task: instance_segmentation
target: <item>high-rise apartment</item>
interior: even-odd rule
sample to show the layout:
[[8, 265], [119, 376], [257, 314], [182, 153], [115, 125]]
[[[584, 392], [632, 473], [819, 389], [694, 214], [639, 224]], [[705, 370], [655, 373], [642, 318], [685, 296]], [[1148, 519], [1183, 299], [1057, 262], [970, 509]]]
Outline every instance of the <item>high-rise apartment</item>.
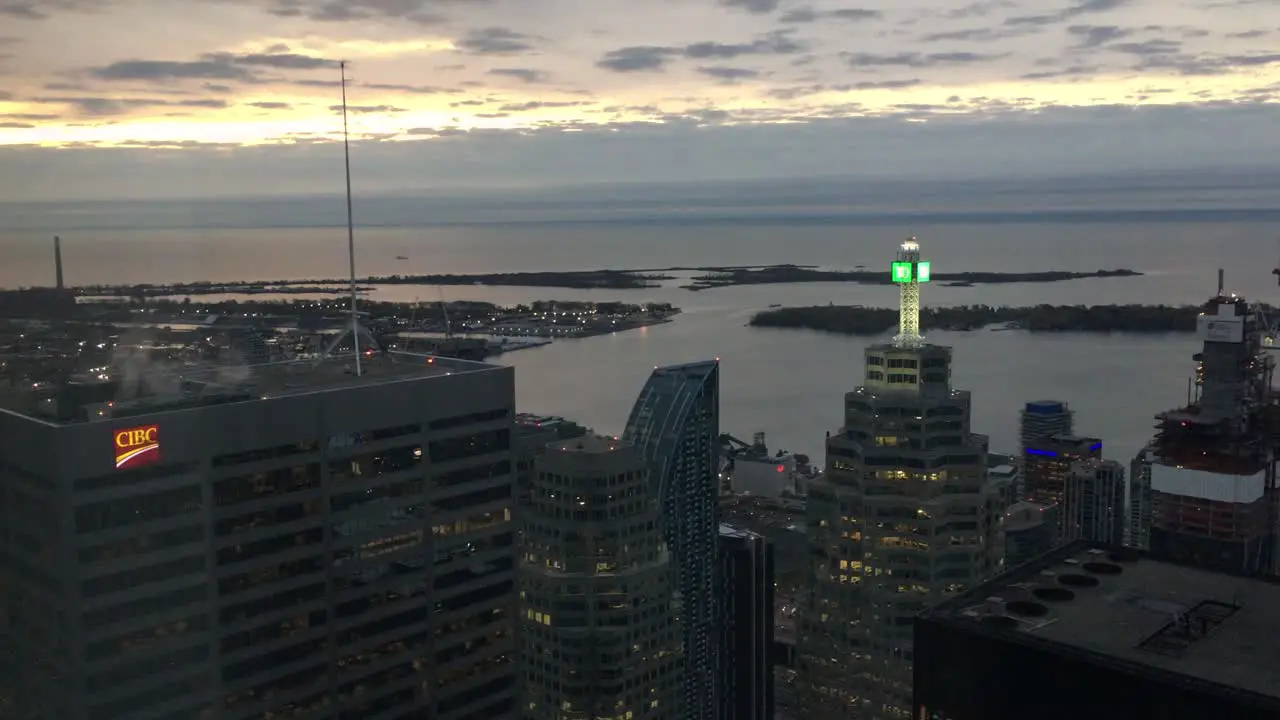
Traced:
[[1149, 539], [1151, 524], [1151, 467], [1154, 457], [1150, 447], [1139, 450], [1131, 462], [1128, 485], [1127, 522], [1124, 545], [1146, 551], [1149, 547]]
[[902, 719], [910, 717], [913, 650], [912, 625], [916, 615], [942, 599], [973, 587], [1000, 570], [1003, 551], [1000, 529], [1003, 505], [996, 487], [987, 478], [987, 437], [970, 432], [970, 393], [951, 388], [951, 349], [925, 343], [919, 333], [919, 284], [928, 280], [929, 270], [914, 239], [902, 244], [892, 277], [902, 288], [900, 332], [893, 343], [866, 348], [864, 384], [844, 396], [844, 425], [828, 438], [826, 474], [809, 488], [807, 526], [812, 575], [810, 596], [802, 607], [797, 658], [802, 716], [807, 720]]
[[246, 720], [250, 718], [429, 718], [471, 720], [514, 717], [516, 692], [512, 421], [514, 382], [511, 368], [395, 353], [366, 356], [359, 376], [346, 358], [177, 374], [72, 383], [46, 394], [11, 394], [0, 397], [0, 563], [12, 631], [0, 671], [17, 679], [16, 717], [80, 720]]
[[1065, 497], [1062, 507], [1063, 514], [1064, 540], [1085, 540], [1119, 547], [1123, 542], [1126, 523], [1125, 502], [1126, 496], [1125, 473], [1122, 465], [1112, 460], [1089, 459], [1075, 463], [1070, 470]]
[[1072, 435], [1074, 414], [1065, 402], [1053, 400], [1041, 400], [1026, 403], [1020, 414], [1019, 431], [1020, 445], [1018, 459], [1020, 472], [1017, 496], [1020, 500], [1028, 499], [1025, 489], [1027, 448], [1038, 449], [1054, 435]]
[[529, 720], [682, 720], [683, 681], [682, 638], [678, 625], [671, 559], [663, 532], [658, 500], [649, 480], [648, 464], [630, 443], [593, 434], [549, 444], [532, 480], [530, 503], [521, 516], [522, 558], [520, 565], [520, 636], [524, 669], [524, 716]]
[[667, 541], [674, 559], [683, 612], [681, 618], [686, 666], [683, 720], [709, 720], [714, 717], [716, 681], [719, 666], [717, 637], [719, 604], [716, 583], [716, 551], [719, 528], [718, 516], [719, 404], [719, 361], [656, 368], [642, 389], [628, 419], [623, 438], [633, 443], [649, 465], [650, 481], [660, 499]]
[[1060, 434], [1041, 439], [1037, 445], [1023, 448], [1023, 494], [1021, 499], [1045, 505], [1060, 504], [1064, 502], [1069, 478], [1074, 464], [1091, 459], [1101, 459], [1102, 442], [1096, 438]]
[[717, 720], [773, 720], [775, 709], [773, 656], [774, 630], [774, 544], [762, 535], [743, 528], [720, 525], [719, 586], [723, 589], [720, 633], [720, 656], [725, 659], [720, 668], [719, 706]]
[[916, 623], [915, 718], [922, 720], [1132, 720], [1139, 717], [1166, 720], [1272, 720], [1280, 716], [1280, 647], [1272, 639], [1280, 621], [1280, 585], [1260, 579], [1236, 577], [1155, 560], [1138, 551], [1080, 542], [1060, 547], [1032, 564], [1024, 565], [929, 610]]
[[1148, 450], [1143, 471], [1149, 481], [1150, 507], [1149, 549], [1153, 556], [1209, 569], [1247, 575], [1273, 574], [1276, 570], [1276, 460], [1264, 415], [1274, 362], [1263, 346], [1265, 323], [1244, 299], [1221, 291], [1206, 303], [1196, 321], [1202, 348], [1196, 356], [1195, 395], [1186, 406], [1157, 415], [1157, 433]]

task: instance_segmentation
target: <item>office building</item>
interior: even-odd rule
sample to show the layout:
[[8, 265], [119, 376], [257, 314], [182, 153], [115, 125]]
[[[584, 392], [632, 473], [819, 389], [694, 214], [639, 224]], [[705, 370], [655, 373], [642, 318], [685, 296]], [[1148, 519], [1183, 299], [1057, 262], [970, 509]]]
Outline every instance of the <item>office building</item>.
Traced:
[[81, 720], [236, 720], [268, 717], [485, 719], [514, 717], [516, 692], [512, 421], [514, 385], [512, 368], [396, 353], [366, 356], [358, 377], [348, 358], [198, 370], [68, 385], [47, 395], [9, 394], [0, 398], [0, 552], [12, 631], [0, 672], [17, 679], [15, 717]]
[[720, 668], [717, 720], [773, 720], [775, 707], [773, 656], [774, 626], [774, 544], [758, 533], [722, 524], [719, 531], [719, 586], [723, 589], [720, 634], [720, 656], [725, 659]]
[[810, 486], [806, 509], [812, 589], [802, 606], [796, 656], [801, 714], [807, 720], [898, 719], [910, 716], [913, 651], [912, 624], [915, 615], [944, 598], [971, 588], [1000, 571], [1003, 549], [1000, 527], [1004, 508], [997, 489], [987, 479], [987, 437], [970, 432], [970, 393], [951, 388], [951, 349], [925, 343], [919, 333], [919, 284], [929, 278], [928, 263], [921, 260], [918, 243], [911, 239], [902, 245], [892, 276], [902, 288], [900, 330], [893, 343], [866, 348], [864, 384], [844, 396], [844, 425], [827, 439], [827, 472]]
[[917, 620], [914, 717], [929, 720], [1133, 720], [1140, 717], [1167, 720], [1272, 720], [1280, 716], [1280, 645], [1272, 640], [1280, 619], [1280, 584], [1159, 562], [1136, 550], [1099, 547], [1082, 541], [1061, 547], [1034, 564], [1022, 566], [929, 610]]
[[988, 477], [999, 495], [1004, 507], [1008, 508], [1020, 501], [1019, 489], [1021, 484], [1020, 475], [1020, 469], [1017, 464], [1001, 463], [992, 466], [989, 461]]
[[1072, 467], [1068, 478], [1066, 495], [1062, 507], [1065, 518], [1062, 524], [1065, 530], [1063, 540], [1085, 540], [1117, 546], [1123, 545], [1126, 522], [1125, 505], [1126, 491], [1124, 467], [1115, 461], [1091, 459], [1075, 463]]
[[719, 530], [718, 514], [719, 410], [719, 362], [712, 361], [656, 368], [641, 391], [627, 421], [623, 439], [633, 443], [648, 463], [651, 482], [660, 499], [667, 541], [674, 558], [683, 611], [681, 619], [687, 668], [685, 676], [684, 720], [710, 720], [716, 711], [715, 690], [719, 667], [717, 633], [719, 625], [716, 580], [716, 552]]
[[546, 416], [527, 413], [517, 413], [515, 417], [514, 440], [515, 463], [517, 480], [517, 495], [521, 504], [527, 503], [537, 461], [545, 452], [548, 445], [553, 442], [584, 436], [589, 430], [575, 422], [556, 416]]
[[[1044, 505], [1064, 504], [1068, 483], [1072, 468], [1077, 463], [1093, 459], [1101, 459], [1102, 442], [1096, 438], [1067, 435], [1054, 435], [1041, 440], [1038, 446], [1024, 448], [1023, 477], [1023, 494], [1021, 499]], [[1059, 526], [1059, 534], [1065, 535], [1066, 528]], [[1065, 515], [1060, 515], [1060, 522], [1065, 519]]]
[[1128, 486], [1128, 499], [1126, 511], [1128, 517], [1124, 545], [1141, 550], [1149, 550], [1149, 536], [1151, 525], [1151, 467], [1154, 457], [1150, 447], [1139, 450], [1131, 462]]
[[[1019, 431], [1020, 444], [1018, 462], [1021, 471], [1019, 479], [1023, 481], [1026, 476], [1025, 468], [1026, 452], [1027, 448], [1038, 449], [1051, 437], [1057, 435], [1071, 435], [1073, 431], [1073, 422], [1074, 414], [1066, 403], [1054, 400], [1040, 400], [1026, 403], [1020, 414]], [[1028, 499], [1025, 487], [1019, 484], [1017, 495], [1021, 499]]]
[[1203, 347], [1195, 357], [1197, 362], [1194, 391], [1187, 405], [1158, 415], [1156, 433], [1146, 460], [1150, 492], [1150, 523], [1147, 543], [1153, 556], [1204, 568], [1246, 575], [1275, 574], [1276, 510], [1277, 501], [1275, 456], [1270, 435], [1267, 402], [1274, 362], [1262, 344], [1267, 325], [1244, 299], [1221, 291], [1221, 275], [1218, 295], [1207, 302], [1197, 320], [1197, 332]]
[[651, 485], [646, 461], [630, 443], [593, 434], [553, 443], [538, 461], [529, 505], [521, 514], [520, 635], [524, 668], [524, 718], [532, 720], [681, 720], [683, 661], [670, 554], [662, 530], [659, 503]]
[[1058, 543], [1057, 528], [1059, 524], [1058, 515], [1061, 507], [1057, 505], [1043, 505], [1027, 502], [1019, 502], [1005, 509], [1003, 529], [1005, 542], [1004, 566], [1009, 568], [1020, 565], [1049, 551]]

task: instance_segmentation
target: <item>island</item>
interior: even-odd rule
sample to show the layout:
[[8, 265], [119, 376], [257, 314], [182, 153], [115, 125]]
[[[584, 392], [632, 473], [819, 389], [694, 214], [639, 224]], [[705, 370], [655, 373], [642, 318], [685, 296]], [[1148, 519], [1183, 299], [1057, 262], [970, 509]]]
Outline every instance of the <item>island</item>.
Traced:
[[[738, 285], [807, 283], [814, 282], [849, 282], [862, 284], [887, 285], [893, 282], [888, 270], [854, 270], [848, 271], [822, 270], [811, 267], [791, 265], [778, 265], [758, 268], [724, 268], [692, 278], [692, 283], [681, 287], [695, 291]], [[933, 273], [932, 281], [950, 286], [965, 287], [981, 284], [1036, 283], [1055, 282], [1091, 278], [1141, 277], [1141, 272], [1129, 269], [1116, 269], [1087, 272], [1057, 271], [1003, 273], [997, 272], [965, 272]]]
[[[1098, 333], [1102, 332], [1173, 333], [1195, 331], [1200, 305], [1085, 305], [1065, 306], [1043, 305], [1020, 307], [968, 305], [922, 308], [920, 317], [922, 330], [970, 331], [996, 325], [1001, 329], [1022, 329], [1035, 332], [1069, 332]], [[896, 308], [827, 305], [771, 309], [756, 313], [748, 324], [753, 327], [810, 329], [850, 335], [867, 336], [881, 335], [896, 329], [899, 316]]]
[[[566, 271], [423, 275], [401, 274], [357, 278], [358, 292], [366, 293], [380, 286], [487, 286], [629, 290], [659, 287], [663, 282], [678, 279], [674, 272], [695, 273], [682, 288], [695, 291], [738, 285], [844, 282], [879, 285], [891, 284], [888, 270], [823, 270], [813, 266], [787, 264], [783, 265], [675, 267], [625, 270], [613, 269]], [[222, 281], [119, 285], [86, 285], [70, 290], [79, 298], [128, 298], [197, 297], [213, 295], [342, 295], [350, 292], [350, 280], [341, 278], [322, 279]], [[1140, 277], [1140, 272], [1128, 268], [1088, 272], [1056, 271], [1006, 273], [994, 272], [967, 272], [935, 273], [932, 280], [943, 285], [964, 287], [978, 284], [1055, 282], [1091, 278]], [[27, 291], [0, 291], [0, 295]]]

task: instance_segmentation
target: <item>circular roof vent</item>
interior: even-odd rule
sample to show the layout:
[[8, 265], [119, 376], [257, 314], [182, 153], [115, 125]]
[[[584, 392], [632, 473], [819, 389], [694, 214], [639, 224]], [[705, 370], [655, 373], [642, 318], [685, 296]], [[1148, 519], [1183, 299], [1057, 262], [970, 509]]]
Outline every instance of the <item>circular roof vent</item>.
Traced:
[[1123, 563], [1135, 562], [1141, 558], [1141, 552], [1136, 549], [1127, 547], [1120, 547], [1108, 553], [1108, 558], [1114, 562]]
[[1005, 604], [1006, 611], [1013, 614], [1028, 617], [1041, 617], [1049, 614], [1049, 608], [1045, 605], [1038, 602], [1027, 600], [1016, 600]]
[[1094, 587], [1099, 585], [1100, 581], [1095, 577], [1087, 575], [1075, 574], [1067, 574], [1059, 577], [1058, 580], [1060, 584], [1072, 587]]
[[1012, 630], [1018, 628], [1018, 623], [1016, 619], [1007, 616], [999, 615], [990, 615], [982, 618], [981, 623], [990, 628], [1000, 630]]
[[1113, 563], [1103, 562], [1084, 562], [1081, 567], [1088, 572], [1097, 575], [1117, 575], [1123, 572], [1123, 568], [1119, 565]]
[[1050, 602], [1065, 602], [1074, 599], [1075, 593], [1068, 589], [1060, 587], [1041, 587], [1033, 590], [1032, 594], [1038, 599]]

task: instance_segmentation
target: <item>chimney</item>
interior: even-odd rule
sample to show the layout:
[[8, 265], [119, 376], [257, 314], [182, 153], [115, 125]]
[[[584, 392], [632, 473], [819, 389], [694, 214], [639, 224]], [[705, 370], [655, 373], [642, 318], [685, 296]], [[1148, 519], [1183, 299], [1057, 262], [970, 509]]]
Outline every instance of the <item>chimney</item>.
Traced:
[[62, 259], [60, 241], [60, 237], [55, 236], [54, 241], [54, 251], [56, 282], [56, 287], [59, 291], [64, 289], [64, 280]]

